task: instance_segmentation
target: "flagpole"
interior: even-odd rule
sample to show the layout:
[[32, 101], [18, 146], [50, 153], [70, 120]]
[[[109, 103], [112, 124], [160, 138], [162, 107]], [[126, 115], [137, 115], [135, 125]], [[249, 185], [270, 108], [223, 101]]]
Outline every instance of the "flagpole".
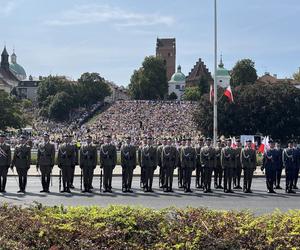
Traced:
[[218, 102], [217, 93], [217, 74], [216, 76], [217, 70], [217, 0], [214, 0], [214, 85], [213, 92], [214, 90], [213, 103], [213, 141], [215, 147], [216, 145], [218, 133], [217, 122], [217, 100]]

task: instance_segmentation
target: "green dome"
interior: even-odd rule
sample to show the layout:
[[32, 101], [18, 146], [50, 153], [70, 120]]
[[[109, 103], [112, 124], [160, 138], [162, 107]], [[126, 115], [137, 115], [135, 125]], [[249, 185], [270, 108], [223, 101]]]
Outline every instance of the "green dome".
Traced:
[[11, 63], [9, 67], [10, 67], [10, 71], [18, 77], [20, 76], [25, 78], [24, 79], [26, 78], [26, 73], [23, 67], [20, 65], [16, 63]]
[[181, 66], [179, 65], [177, 69], [177, 72], [173, 74], [173, 76], [171, 78], [170, 82], [184, 82], [186, 78], [184, 74], [181, 72]]
[[223, 76], [227, 77], [230, 77], [229, 71], [225, 68], [224, 69], [224, 65], [222, 61], [222, 59], [221, 57], [220, 64], [218, 66], [217, 70], [217, 74], [215, 74], [219, 77], [225, 77]]

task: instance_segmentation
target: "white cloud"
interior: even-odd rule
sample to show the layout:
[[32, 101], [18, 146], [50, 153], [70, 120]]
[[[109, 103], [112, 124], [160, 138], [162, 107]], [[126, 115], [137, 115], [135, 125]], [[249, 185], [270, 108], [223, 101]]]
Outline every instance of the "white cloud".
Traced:
[[170, 16], [161, 15], [157, 13], [151, 14], [145, 14], [132, 12], [128, 11], [118, 8], [106, 5], [81, 5], [74, 8], [61, 13], [60, 17], [56, 19], [46, 21], [46, 24], [53, 26], [65, 26], [85, 24], [109, 22], [119, 27], [138, 26], [142, 26], [165, 25], [170, 26], [175, 22], [174, 18]]
[[0, 0], [0, 6], [1, 6], [0, 10], [0, 14], [3, 15], [7, 16], [12, 13], [12, 12], [16, 7], [16, 1], [12, 0]]

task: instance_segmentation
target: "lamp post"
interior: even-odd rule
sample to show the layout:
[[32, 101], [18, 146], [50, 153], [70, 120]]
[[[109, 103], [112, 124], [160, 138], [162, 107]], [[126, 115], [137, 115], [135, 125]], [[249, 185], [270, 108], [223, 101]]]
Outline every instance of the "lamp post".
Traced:
[[217, 99], [218, 101], [217, 94], [217, 0], [214, 0], [214, 85], [213, 92], [214, 90], [213, 103], [213, 141], [215, 147], [216, 145], [218, 133], [217, 114]]

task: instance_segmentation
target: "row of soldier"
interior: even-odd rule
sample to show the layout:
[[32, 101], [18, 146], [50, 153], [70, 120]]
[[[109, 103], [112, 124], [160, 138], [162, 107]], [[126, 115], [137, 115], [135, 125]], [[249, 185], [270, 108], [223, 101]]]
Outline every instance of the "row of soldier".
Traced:
[[[180, 148], [176, 148], [171, 138], [165, 138], [160, 146], [156, 147], [153, 143], [153, 137], [144, 138], [142, 145], [138, 148], [131, 144], [131, 138], [127, 137], [121, 148], [122, 192], [131, 192], [133, 172], [138, 164], [141, 168], [141, 178], [140, 184], [145, 192], [153, 192], [152, 188], [154, 172], [159, 166], [159, 186], [166, 192], [173, 192], [173, 175], [176, 168], [178, 172], [178, 186], [186, 192], [192, 192], [191, 187], [192, 172], [196, 169], [196, 188], [201, 188], [206, 193], [212, 192], [211, 187], [212, 174], [214, 171], [214, 188], [223, 190], [227, 193], [232, 193], [234, 189], [242, 189], [246, 193], [251, 193], [252, 176], [256, 168], [256, 152], [252, 147], [252, 141], [247, 141], [244, 149], [238, 139], [236, 149], [231, 148], [231, 139], [226, 139], [226, 145], [222, 145], [219, 139], [216, 147], [212, 147], [211, 138], [204, 140], [200, 138], [197, 146], [193, 147], [190, 138], [182, 140]], [[92, 143], [92, 137], [88, 136], [86, 140], [86, 144], [81, 147], [79, 153], [70, 136], [64, 134], [64, 143], [58, 148], [57, 162], [60, 169], [60, 191], [69, 193], [73, 186], [75, 166], [79, 165], [82, 170], [83, 184], [82, 192], [91, 192], [94, 172], [98, 161], [97, 147]], [[293, 193], [293, 189], [297, 188], [297, 182], [299, 170], [300, 154], [294, 147], [293, 143], [289, 143], [287, 149], [282, 150], [271, 140], [269, 149], [264, 153], [262, 169], [266, 171], [267, 188], [270, 193], [275, 193], [274, 187], [279, 189], [282, 168], [286, 167], [286, 192]], [[0, 192], [5, 192], [7, 169], [16, 167], [19, 178], [19, 192], [25, 192], [27, 180], [27, 172], [30, 167], [31, 157], [30, 147], [26, 143], [26, 136], [21, 136], [19, 145], [15, 149], [12, 160], [10, 147], [4, 143], [6, 137], [1, 133], [0, 138]], [[37, 157], [37, 170], [41, 172], [42, 192], [49, 192], [51, 174], [55, 161], [55, 150], [54, 145], [50, 143], [49, 134], [44, 133], [44, 142], [39, 145]], [[101, 178], [103, 170], [103, 182], [104, 192], [111, 192], [113, 171], [117, 163], [117, 149], [111, 142], [111, 136], [107, 135], [104, 143], [100, 149], [100, 158]], [[241, 177], [242, 169], [244, 173], [243, 187], [241, 187]], [[99, 188], [102, 189], [102, 177]]]

